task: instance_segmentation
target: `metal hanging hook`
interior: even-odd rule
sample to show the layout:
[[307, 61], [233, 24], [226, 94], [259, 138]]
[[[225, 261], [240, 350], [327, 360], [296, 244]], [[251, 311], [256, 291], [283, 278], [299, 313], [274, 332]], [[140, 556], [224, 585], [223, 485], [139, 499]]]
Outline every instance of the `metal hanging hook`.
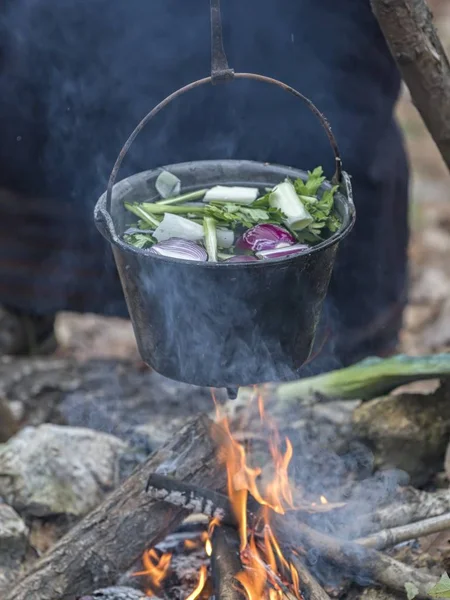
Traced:
[[234, 78], [234, 70], [229, 67], [223, 44], [222, 22], [220, 6], [220, 0], [210, 0], [211, 24], [211, 80], [212, 84], [228, 81]]

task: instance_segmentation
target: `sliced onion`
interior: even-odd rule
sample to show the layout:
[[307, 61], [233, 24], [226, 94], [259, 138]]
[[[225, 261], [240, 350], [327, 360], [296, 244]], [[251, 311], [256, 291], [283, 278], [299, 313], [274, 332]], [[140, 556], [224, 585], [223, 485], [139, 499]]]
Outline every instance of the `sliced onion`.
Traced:
[[171, 238], [153, 245], [148, 251], [149, 253], [156, 254], [170, 258], [180, 259], [205, 262], [207, 259], [207, 253], [202, 247], [193, 242], [179, 238]]
[[259, 260], [255, 257], [250, 255], [237, 255], [230, 258], [223, 262], [230, 263], [232, 262], [237, 263], [241, 263], [258, 261]]
[[282, 248], [276, 248], [265, 250], [260, 251], [255, 254], [259, 258], [266, 259], [281, 258], [297, 254], [300, 254], [306, 251], [311, 247], [306, 244], [296, 244], [291, 246]]
[[243, 250], [251, 250], [256, 252], [266, 250], [289, 246], [296, 243], [296, 239], [287, 229], [275, 224], [259, 224], [246, 231], [236, 242], [236, 247]]

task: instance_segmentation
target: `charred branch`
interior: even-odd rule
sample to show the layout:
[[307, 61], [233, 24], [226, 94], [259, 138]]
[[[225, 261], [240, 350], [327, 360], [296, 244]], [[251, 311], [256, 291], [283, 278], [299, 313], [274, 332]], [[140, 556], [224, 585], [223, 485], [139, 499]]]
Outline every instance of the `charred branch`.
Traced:
[[450, 512], [446, 514], [403, 526], [383, 530], [371, 536], [356, 540], [357, 543], [366, 547], [375, 548], [379, 550], [395, 545], [399, 543], [415, 539], [424, 536], [440, 532], [450, 528]]
[[295, 553], [291, 553], [290, 559], [299, 576], [302, 595], [306, 600], [330, 600], [330, 598], [326, 592], [309, 571], [303, 562]]
[[201, 417], [187, 425], [168, 443], [156, 452], [101, 504], [78, 524], [26, 573], [23, 579], [4, 596], [3, 600], [71, 600], [94, 589], [110, 585], [139, 559], [145, 550], [161, 541], [169, 531], [177, 527], [189, 513], [185, 509], [155, 500], [149, 500], [145, 490], [149, 472], [170, 472], [181, 481], [186, 480], [203, 485], [208, 484], [219, 490], [225, 488], [225, 477], [216, 460], [217, 448], [211, 440], [210, 429], [216, 427], [207, 417]]
[[448, 168], [450, 169], [450, 63], [434, 26], [432, 14], [425, 0], [371, 0], [371, 5], [403, 78], [409, 89], [414, 103], [439, 150]]
[[235, 524], [235, 520], [233, 514], [229, 512], [230, 506], [226, 496], [194, 485], [175, 480], [170, 477], [156, 473], [152, 473], [149, 477], [146, 488], [147, 493], [151, 499], [163, 501], [173, 506], [183, 508], [194, 514], [202, 514], [210, 518], [218, 518], [222, 523]]
[[404, 584], [408, 582], [413, 583], [419, 591], [419, 597], [427, 598], [429, 589], [437, 582], [436, 578], [427, 572], [414, 569], [394, 559], [375, 550], [367, 548], [356, 543], [336, 539], [315, 530], [303, 524], [289, 520], [281, 519], [277, 516], [275, 528], [284, 547], [290, 547], [293, 551], [293, 539], [297, 546], [301, 545], [307, 549], [313, 548], [332, 563], [343, 568], [349, 576], [362, 574], [392, 590], [404, 591]]
[[240, 559], [240, 551], [239, 536], [236, 529], [232, 527], [223, 526], [219, 526], [214, 529], [211, 542], [212, 542], [211, 568], [215, 600], [242, 600], [243, 596], [240, 586], [236, 576], [242, 569], [242, 565]]

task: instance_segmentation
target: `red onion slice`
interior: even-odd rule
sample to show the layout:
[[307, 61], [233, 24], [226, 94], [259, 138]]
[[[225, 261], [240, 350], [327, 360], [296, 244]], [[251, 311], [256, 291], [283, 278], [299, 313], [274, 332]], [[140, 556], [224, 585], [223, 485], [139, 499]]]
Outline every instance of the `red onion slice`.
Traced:
[[291, 246], [282, 248], [276, 248], [267, 250], [263, 250], [255, 254], [259, 258], [266, 259], [281, 258], [297, 254], [300, 254], [310, 249], [309, 245], [303, 244], [296, 244]]
[[193, 242], [179, 238], [171, 238], [169, 239], [155, 244], [147, 251], [150, 253], [172, 258], [195, 261], [200, 261], [204, 262], [207, 261], [207, 253], [202, 247]]
[[275, 224], [259, 224], [246, 231], [236, 242], [236, 247], [242, 250], [251, 250], [255, 252], [277, 248], [283, 246], [289, 246], [296, 243], [296, 239], [287, 229]]

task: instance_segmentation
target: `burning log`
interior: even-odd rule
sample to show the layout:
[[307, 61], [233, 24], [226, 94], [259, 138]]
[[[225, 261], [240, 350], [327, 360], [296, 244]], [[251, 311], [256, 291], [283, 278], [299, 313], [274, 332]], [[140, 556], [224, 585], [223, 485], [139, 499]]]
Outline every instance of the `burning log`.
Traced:
[[356, 540], [357, 543], [366, 547], [375, 548], [379, 550], [395, 545], [399, 543], [415, 539], [424, 536], [440, 532], [450, 528], [450, 512], [446, 514], [421, 521], [398, 527], [384, 530], [370, 536]]
[[239, 537], [235, 528], [223, 526], [219, 526], [214, 529], [212, 537], [212, 545], [211, 566], [213, 581], [214, 594], [216, 600], [242, 600], [242, 592], [236, 576], [242, 569], [239, 550]]
[[291, 553], [290, 559], [294, 566], [298, 574], [301, 584], [302, 594], [306, 600], [330, 600], [329, 596], [305, 566], [303, 562], [295, 553]]
[[[210, 431], [217, 428], [207, 417], [200, 417], [187, 425], [168, 443], [156, 452], [101, 504], [77, 525], [50, 550], [44, 557], [37, 562], [17, 585], [6, 593], [4, 600], [71, 600], [94, 589], [111, 584], [137, 560], [141, 557], [145, 550], [161, 541], [168, 531], [175, 528], [188, 514], [188, 510], [155, 500], [149, 500], [145, 487], [149, 472], [169, 472], [182, 481], [187, 480], [206, 485], [211, 485], [220, 490], [224, 488], [224, 476], [216, 461], [217, 448], [211, 439]], [[214, 434], [220, 436], [220, 431]]]
[[212, 519], [218, 519], [222, 523], [232, 525], [237, 525], [228, 500], [224, 495], [214, 492], [208, 489], [202, 489], [192, 484], [176, 481], [172, 478], [158, 473], [152, 473], [147, 482], [146, 491], [153, 500], [158, 500], [163, 501], [173, 506], [183, 508], [194, 514], [202, 514]]
[[[408, 582], [412, 583], [418, 588], [420, 597], [427, 597], [427, 592], [436, 582], [435, 578], [427, 572], [421, 572], [375, 550], [356, 543], [334, 538], [319, 532], [291, 518], [287, 520], [286, 515], [274, 515], [274, 528], [283, 546], [294, 552], [300, 543], [307, 548], [313, 548], [329, 561], [347, 570], [349, 574], [364, 573], [376, 582], [384, 585], [391, 590], [404, 591], [404, 584]], [[220, 498], [220, 506], [224, 508], [226, 514], [232, 514], [231, 506], [227, 509], [228, 498], [217, 493], [216, 498]], [[200, 488], [196, 487], [196, 494], [198, 498], [205, 496], [205, 505], [209, 494]], [[172, 491], [177, 489], [177, 481], [172, 481], [170, 486]], [[254, 513], [249, 513], [249, 520], [254, 519]], [[167, 503], [173, 494], [166, 497]]]

